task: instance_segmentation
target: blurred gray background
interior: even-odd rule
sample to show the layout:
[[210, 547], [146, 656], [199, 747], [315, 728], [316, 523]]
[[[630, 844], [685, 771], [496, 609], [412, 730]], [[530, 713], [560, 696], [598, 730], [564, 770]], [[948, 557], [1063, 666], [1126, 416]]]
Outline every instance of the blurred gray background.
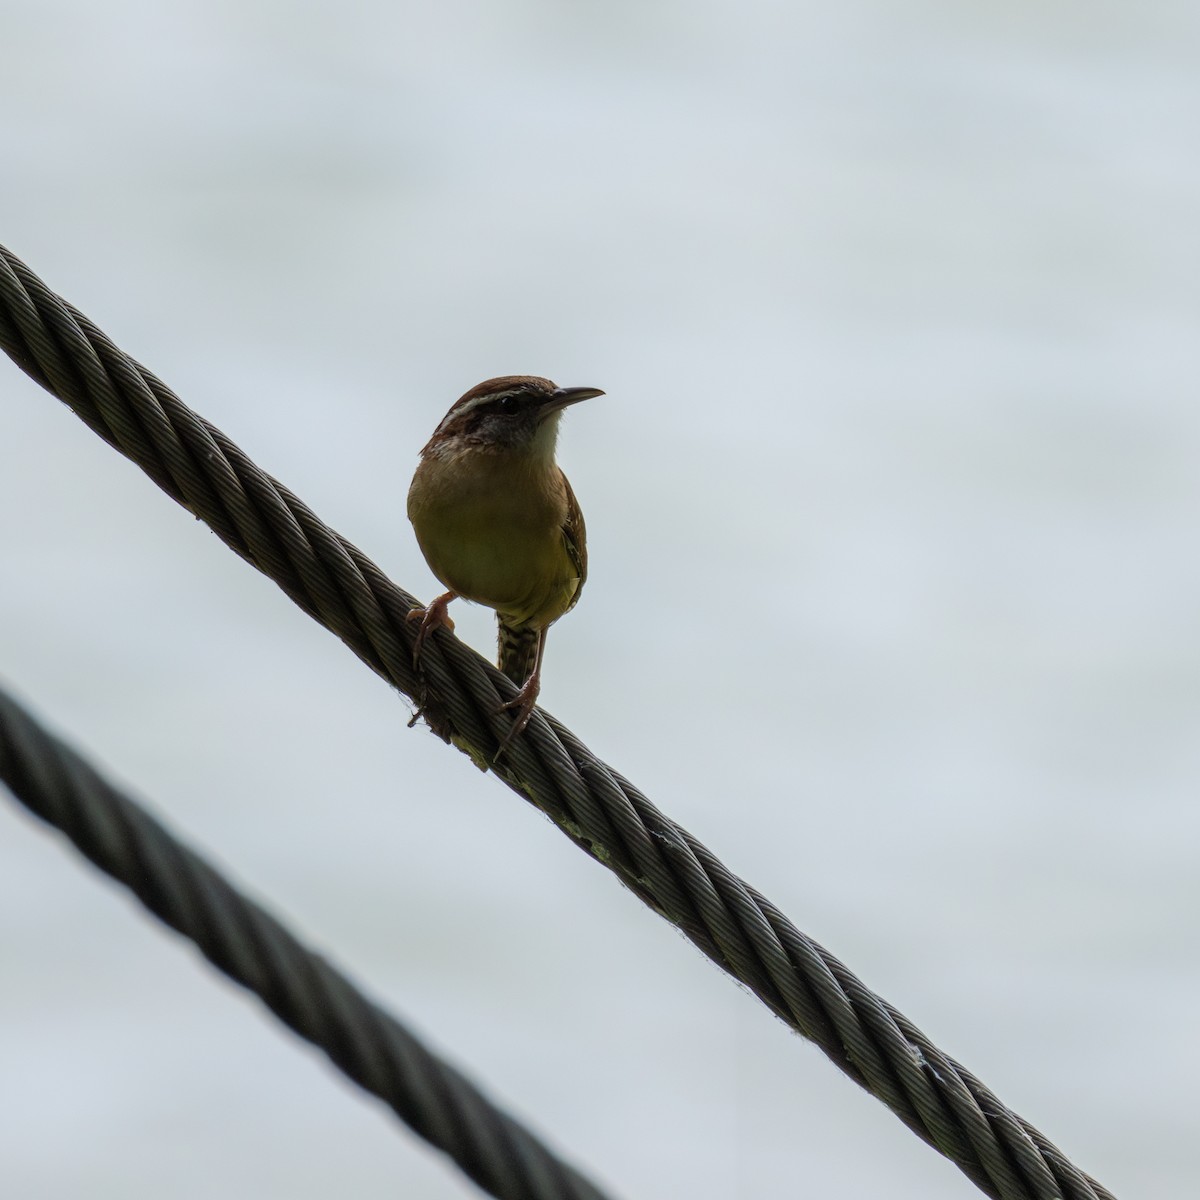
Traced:
[[[560, 455], [588, 517], [593, 574], [580, 605], [550, 638], [544, 704], [1118, 1195], [1175, 1198], [1193, 1183], [1200, 976], [1200, 555], [1200, 338], [1200, 11], [1194, 3], [1023, 5], [745, 3], [164, 3], [0, 0], [6, 64], [0, 76], [0, 240], [413, 592], [435, 592], [403, 514], [416, 451], [460, 392], [492, 374], [529, 371], [609, 393], [567, 414]], [[0, 673], [35, 709], [582, 1166], [624, 1197], [968, 1197], [972, 1186], [503, 788], [422, 730], [406, 731], [409, 708], [339, 645], [8, 362], [0, 362]], [[0, 802], [0, 1164], [8, 1197], [463, 1197], [474, 1189], [30, 818]], [[463, 609], [459, 633], [491, 654], [492, 615]]]

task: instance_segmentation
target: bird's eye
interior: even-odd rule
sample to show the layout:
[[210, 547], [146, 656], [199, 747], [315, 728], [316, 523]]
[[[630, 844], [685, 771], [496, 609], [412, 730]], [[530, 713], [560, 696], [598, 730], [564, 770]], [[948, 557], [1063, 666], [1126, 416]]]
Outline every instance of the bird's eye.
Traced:
[[496, 410], [507, 415], [516, 412], [519, 406], [518, 397], [511, 395], [507, 395], [500, 398], [496, 403]]

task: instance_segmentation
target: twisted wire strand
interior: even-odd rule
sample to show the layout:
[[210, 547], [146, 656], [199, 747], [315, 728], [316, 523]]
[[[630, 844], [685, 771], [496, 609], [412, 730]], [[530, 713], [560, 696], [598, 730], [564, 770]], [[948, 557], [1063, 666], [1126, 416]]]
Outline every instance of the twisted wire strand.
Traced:
[[330, 964], [301, 944], [281, 923], [245, 896], [137, 804], [102, 778], [84, 759], [39, 724], [9, 693], [0, 688], [0, 779], [32, 813], [63, 831], [89, 860], [130, 889], [162, 921], [193, 941], [215, 967], [255, 994], [289, 1027], [324, 1051], [347, 1076], [385, 1102], [416, 1133], [442, 1151], [487, 1192], [504, 1200], [604, 1200], [604, 1194], [521, 1124], [492, 1103], [469, 1080], [429, 1050], [397, 1020], [369, 1000]]
[[1072, 1164], [1043, 1134], [1003, 1105], [995, 1095], [737, 876], [685, 830], [660, 813], [638, 789], [593, 755], [572, 733], [540, 708], [499, 764], [491, 762], [511, 719], [497, 710], [516, 690], [503, 675], [446, 630], [438, 630], [423, 650], [419, 677], [410, 660], [415, 626], [405, 618], [418, 602], [391, 582], [364, 554], [320, 522], [293, 494], [254, 465], [222, 432], [192, 412], [155, 376], [118, 350], [94, 324], [53, 292], [12, 254], [0, 246], [0, 345], [32, 378], [63, 401], [108, 442], [139, 464], [163, 490], [206, 522], [235, 550], [344, 641], [365, 663], [416, 703], [431, 728], [548, 815], [579, 847], [606, 866], [651, 908], [679, 927], [702, 952], [741, 982], [793, 1029], [815, 1042], [841, 1070], [888, 1105], [913, 1132], [953, 1161], [985, 1194], [1005, 1200], [1111, 1200], [1112, 1193]]

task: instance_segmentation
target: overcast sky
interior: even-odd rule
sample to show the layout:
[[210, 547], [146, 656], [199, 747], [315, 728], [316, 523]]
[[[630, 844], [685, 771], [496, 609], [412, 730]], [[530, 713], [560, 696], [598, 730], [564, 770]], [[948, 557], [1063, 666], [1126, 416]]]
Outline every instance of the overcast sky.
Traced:
[[[1200, 9], [1180, 2], [1059, 6], [717, 3], [180, 4], [2, 1], [0, 240], [416, 595], [435, 592], [403, 513], [417, 451], [454, 398], [485, 377], [521, 371], [608, 393], [566, 414], [560, 454], [588, 520], [592, 573], [579, 606], [550, 634], [542, 698], [546, 707], [1119, 1196], [1176, 1197], [1194, 1180], [1195, 997], [1200, 988], [1200, 621], [1200, 337]], [[0, 361], [0, 676], [56, 727], [620, 1197], [967, 1197], [972, 1186], [504, 788], [407, 720], [411, 710], [359, 662], [21, 373]], [[0, 1161], [14, 1197], [463, 1197], [474, 1189], [13, 806], [0, 804]], [[490, 655], [491, 614], [459, 612], [459, 634]]]

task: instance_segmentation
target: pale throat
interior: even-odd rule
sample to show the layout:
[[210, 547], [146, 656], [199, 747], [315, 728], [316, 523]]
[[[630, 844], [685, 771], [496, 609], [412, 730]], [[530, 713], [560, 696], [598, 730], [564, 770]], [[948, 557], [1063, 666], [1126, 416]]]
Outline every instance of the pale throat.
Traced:
[[539, 467], [548, 468], [554, 464], [561, 416], [561, 411], [556, 411], [543, 419], [536, 428], [529, 449], [530, 456]]

